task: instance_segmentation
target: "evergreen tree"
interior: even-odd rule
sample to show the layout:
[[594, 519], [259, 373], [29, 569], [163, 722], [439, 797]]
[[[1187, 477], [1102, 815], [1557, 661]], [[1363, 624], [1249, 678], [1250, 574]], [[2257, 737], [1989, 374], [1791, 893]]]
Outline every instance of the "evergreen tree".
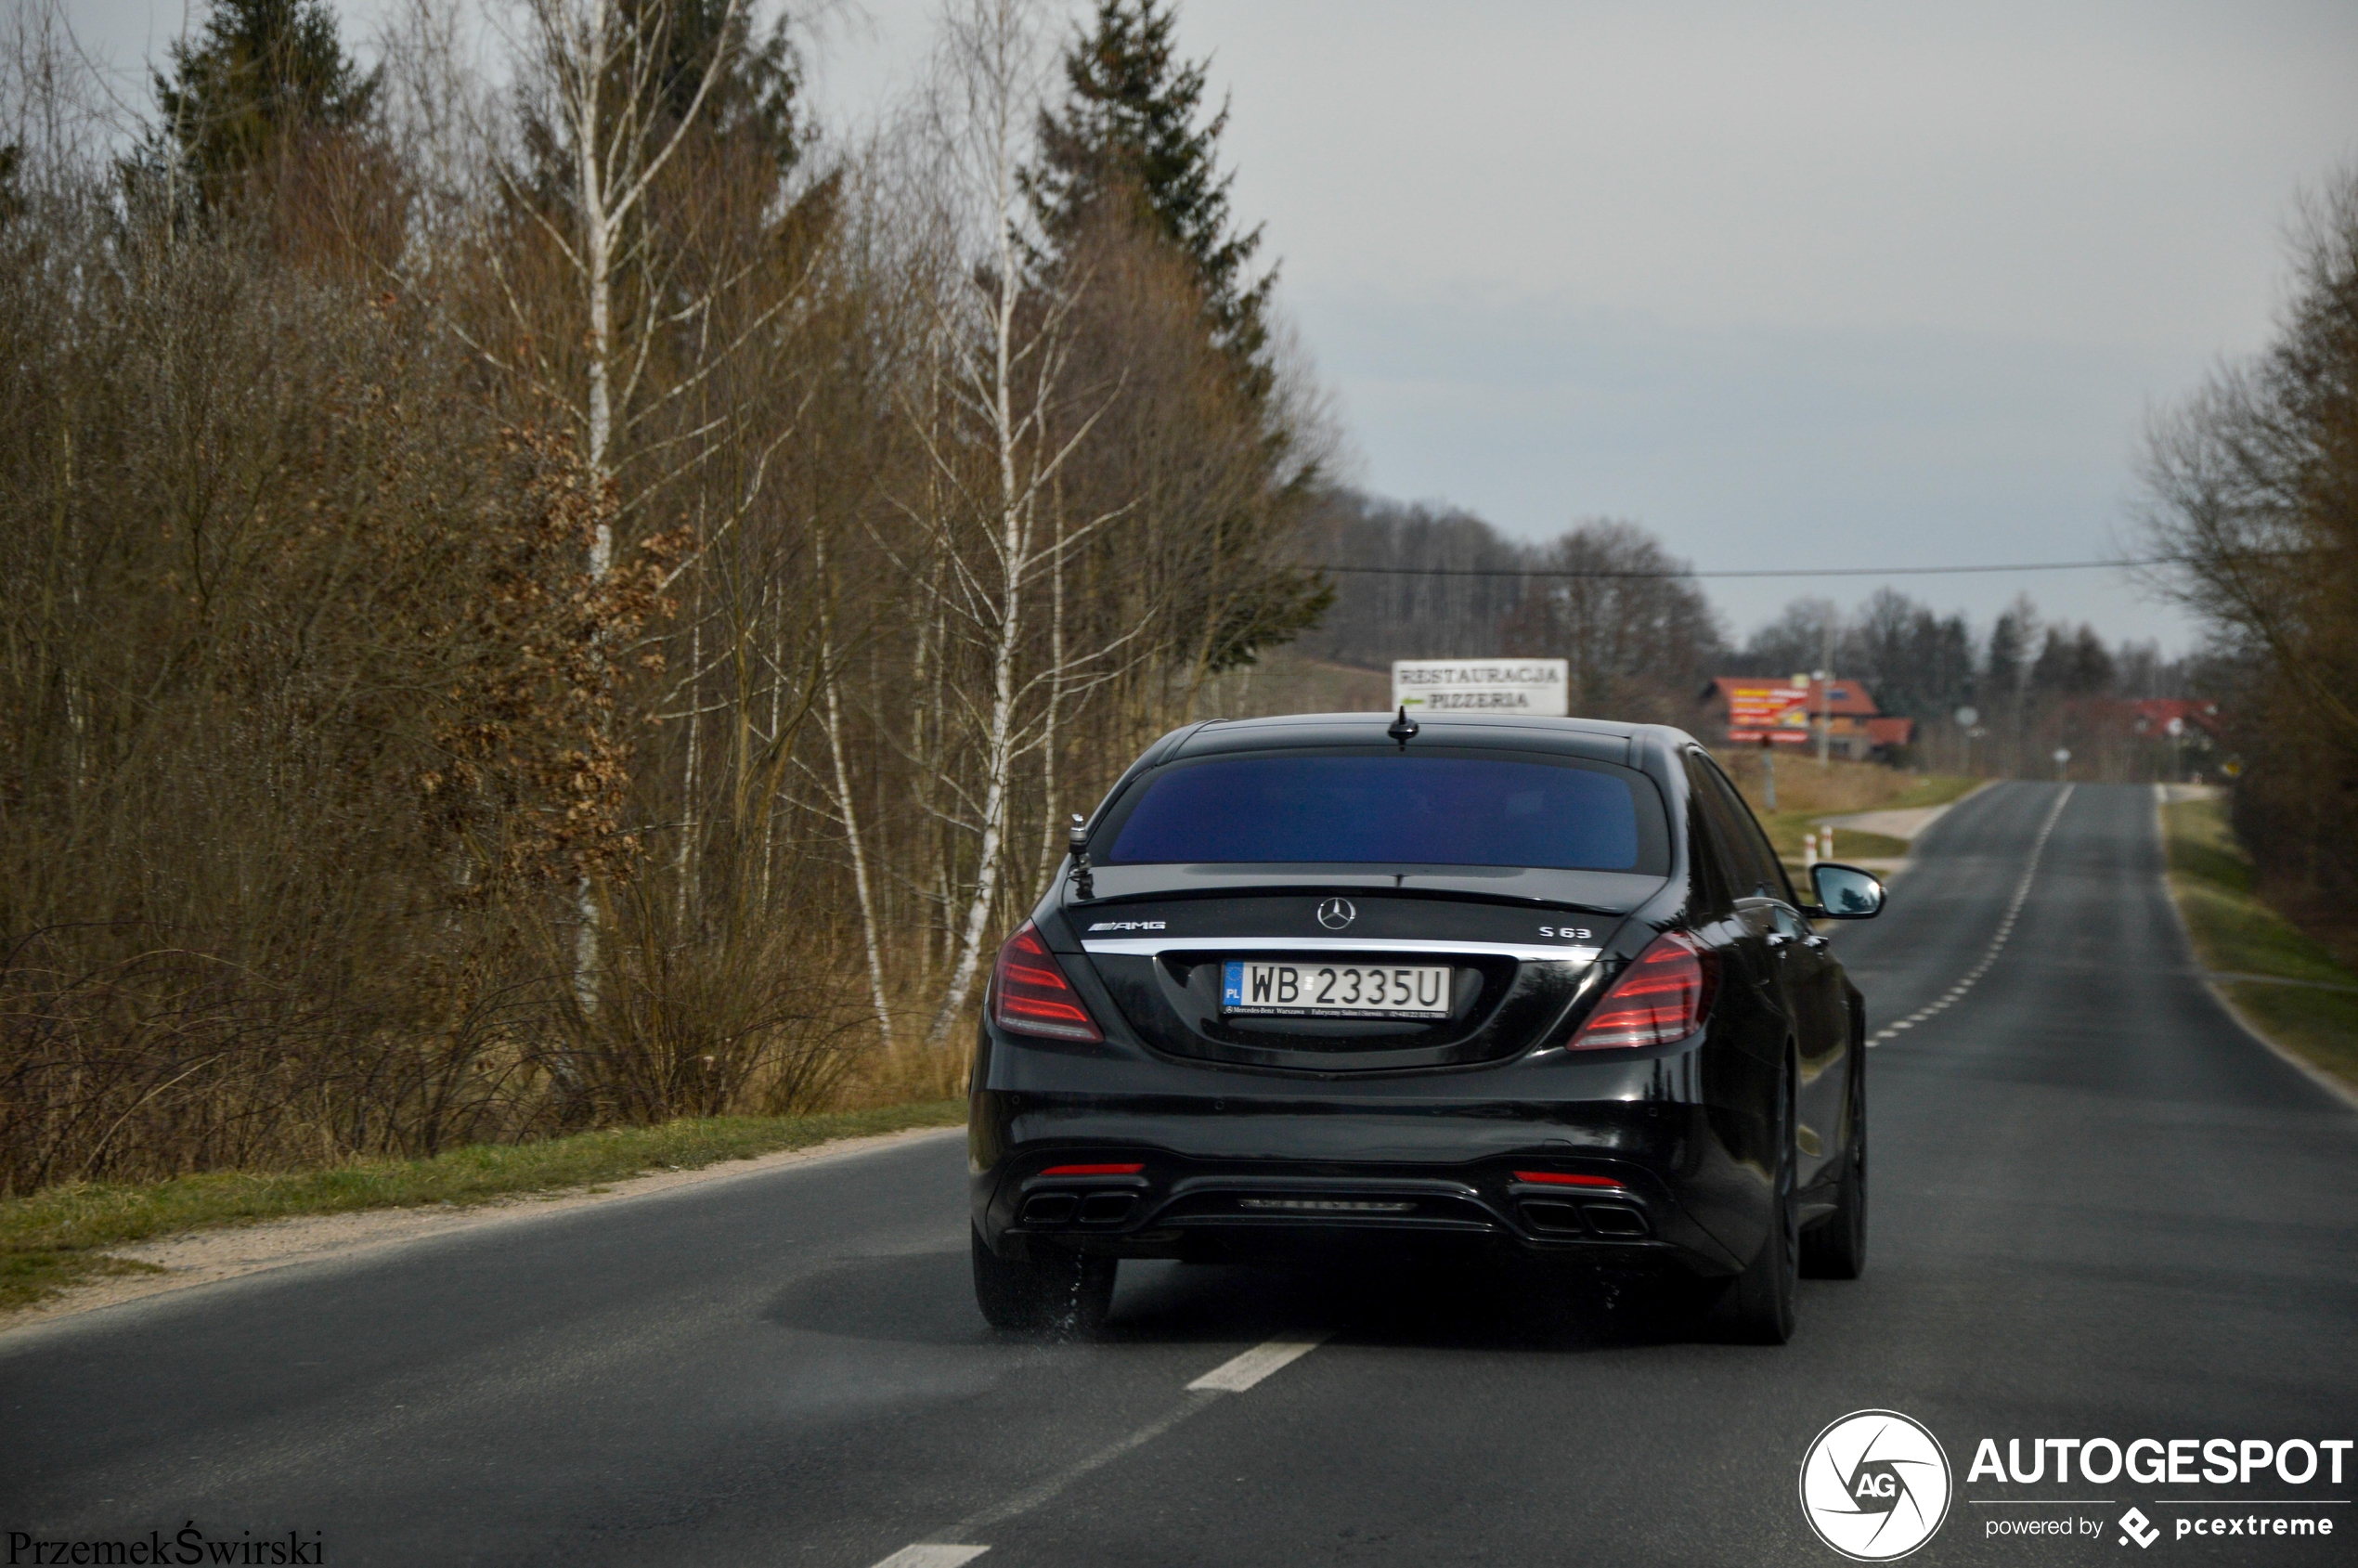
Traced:
[[[1019, 176], [1043, 240], [1030, 264], [1050, 281], [1067, 268], [1084, 273], [1115, 243], [1167, 248], [1194, 303], [1194, 322], [1182, 322], [1228, 391], [1225, 414], [1208, 418], [1200, 406], [1188, 418], [1197, 475], [1229, 474], [1185, 516], [1160, 520], [1198, 535], [1212, 566], [1180, 594], [1201, 599], [1178, 618], [1205, 628], [1198, 669], [1212, 674], [1254, 662], [1257, 651], [1290, 641], [1324, 615], [1334, 592], [1315, 570], [1283, 564], [1283, 551], [1317, 493], [1318, 469], [1296, 449], [1302, 429], [1279, 387], [1266, 317], [1276, 273], [1250, 274], [1262, 230], [1237, 231], [1231, 217], [1230, 176], [1219, 167], [1218, 142], [1227, 123], [1227, 106], [1206, 112], [1206, 65], [1179, 56], [1172, 0], [1097, 0], [1093, 16], [1064, 53], [1064, 101], [1039, 116], [1039, 162]], [[1128, 507], [1156, 483], [1143, 471], [1100, 473], [1093, 504], [1104, 510]], [[1118, 363], [1130, 325], [1099, 320], [1105, 363]]]
[[175, 42], [168, 49], [173, 74], [155, 73], [154, 84], [162, 123], [131, 172], [159, 172], [168, 159], [181, 162], [201, 205], [217, 206], [249, 170], [286, 136], [304, 129], [343, 131], [363, 126], [373, 110], [382, 73], [361, 74], [342, 47], [335, 15], [324, 0], [216, 0], [197, 43]]
[[2114, 662], [2093, 628], [2083, 623], [2074, 634], [2060, 625], [2048, 628], [2041, 652], [2030, 669], [2029, 685], [2041, 691], [2072, 696], [2099, 695], [2110, 689], [2114, 680]]
[[22, 165], [22, 143], [10, 143], [0, 147], [0, 225], [4, 225], [25, 212], [26, 204], [19, 185]]
[[[726, 49], [727, 60], [698, 111], [699, 140], [748, 143], [774, 165], [782, 179], [797, 164], [803, 145], [798, 99], [803, 82], [801, 62], [793, 45], [788, 16], [780, 15], [766, 32], [757, 32], [749, 5], [739, 5], [732, 16], [728, 0], [623, 0], [628, 27], [656, 40], [661, 62], [654, 74], [655, 111], [645, 118], [643, 132], [650, 145], [661, 144], [688, 114], [716, 50]], [[526, 102], [520, 119], [521, 165], [512, 172], [516, 187], [543, 214], [558, 212], [574, 200], [578, 175], [564, 133], [547, 117], [546, 107]], [[609, 89], [618, 97], [634, 89], [618, 66]]]
[[712, 88], [702, 112], [713, 136], [723, 139], [740, 136], [750, 137], [774, 161], [782, 174], [791, 169], [801, 149], [796, 100], [802, 84], [800, 62], [792, 45], [786, 16], [779, 16], [766, 33], [757, 35], [749, 5], [738, 5], [732, 16], [727, 0], [636, 0], [646, 25], [666, 25], [667, 63], [660, 90], [673, 123], [686, 116], [715, 49], [728, 48], [732, 60]]
[[1271, 384], [1264, 315], [1276, 271], [1252, 279], [1247, 269], [1261, 242], [1261, 227], [1237, 233], [1231, 225], [1229, 188], [1233, 176], [1218, 168], [1217, 143], [1229, 119], [1226, 103], [1198, 125], [1205, 93], [1205, 65], [1180, 58], [1175, 39], [1176, 12], [1158, 0], [1098, 0], [1093, 25], [1071, 43], [1063, 60], [1068, 91], [1061, 110], [1043, 111], [1040, 123], [1041, 163], [1024, 176], [1025, 188], [1051, 247], [1069, 241], [1105, 201], [1134, 201], [1146, 219], [1190, 259], [1198, 279], [1211, 340], [1237, 360], [1245, 389], [1258, 402]]
[[1989, 642], [1986, 665], [1988, 689], [1994, 698], [2012, 695], [2023, 682], [2037, 624], [2035, 611], [2027, 597], [2019, 596], [1994, 622]]

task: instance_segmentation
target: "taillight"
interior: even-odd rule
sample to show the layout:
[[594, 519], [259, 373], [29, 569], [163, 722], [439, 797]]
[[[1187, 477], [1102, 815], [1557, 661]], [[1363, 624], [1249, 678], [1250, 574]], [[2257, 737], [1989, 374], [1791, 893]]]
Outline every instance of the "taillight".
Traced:
[[1121, 1162], [1117, 1163], [1085, 1163], [1051, 1166], [1043, 1170], [1040, 1174], [1046, 1176], [1068, 1175], [1123, 1175], [1139, 1173], [1143, 1169], [1143, 1162]]
[[1621, 1189], [1625, 1185], [1615, 1178], [1587, 1174], [1517, 1170], [1511, 1173], [1516, 1181], [1529, 1184]]
[[1675, 1043], [1700, 1029], [1709, 1009], [1717, 957], [1683, 933], [1670, 931], [1658, 938], [1634, 961], [1602, 999], [1569, 1045], [1574, 1050], [1639, 1047]]
[[992, 1017], [1002, 1028], [1015, 1032], [1091, 1043], [1102, 1041], [1102, 1033], [1031, 923], [1028, 922], [1000, 949], [991, 981]]

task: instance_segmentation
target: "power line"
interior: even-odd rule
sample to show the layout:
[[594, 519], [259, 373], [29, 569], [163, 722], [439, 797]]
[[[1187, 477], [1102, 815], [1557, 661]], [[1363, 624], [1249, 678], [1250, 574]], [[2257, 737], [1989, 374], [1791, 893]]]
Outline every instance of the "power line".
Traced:
[[1313, 569], [1334, 574], [1470, 577], [1529, 577], [1590, 579], [1765, 578], [1776, 577], [1877, 577], [2015, 573], [2095, 569], [2119, 569], [2184, 564], [2184, 557], [2162, 557], [2018, 564], [1889, 567], [1775, 568], [1720, 570], [1643, 570], [1417, 567], [1323, 564]]

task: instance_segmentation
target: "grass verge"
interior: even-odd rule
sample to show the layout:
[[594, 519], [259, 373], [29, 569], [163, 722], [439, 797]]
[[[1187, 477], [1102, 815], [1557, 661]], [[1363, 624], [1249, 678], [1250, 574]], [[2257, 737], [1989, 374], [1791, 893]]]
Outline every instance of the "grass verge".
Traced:
[[[1763, 760], [1756, 748], [1730, 748], [1718, 758], [1762, 824], [1779, 856], [1798, 873], [1803, 858], [1804, 836], [1818, 829], [1821, 818], [1871, 810], [1922, 809], [1951, 803], [1986, 781], [1969, 776], [1909, 773], [1879, 764], [1834, 760], [1820, 768], [1814, 756], [1781, 755], [1775, 758], [1777, 811], [1767, 810]], [[1833, 859], [1842, 861], [1904, 859], [1909, 849], [1906, 839], [1837, 828]]]
[[[1910, 850], [1909, 840], [1844, 828], [1834, 830], [1834, 852], [1819, 858], [1846, 862], [1866, 860], [1888, 861], [1904, 858]], [[1813, 831], [1820, 831], [1815, 812], [1781, 812], [1758, 816], [1778, 855], [1797, 872], [1804, 860], [1804, 836]]]
[[580, 1187], [662, 1170], [687, 1170], [844, 1138], [959, 1123], [966, 1112], [963, 1098], [793, 1117], [681, 1120], [655, 1127], [614, 1129], [527, 1144], [469, 1146], [424, 1160], [361, 1161], [323, 1170], [282, 1173], [214, 1173], [150, 1184], [73, 1184], [0, 1201], [0, 1314], [30, 1306], [71, 1284], [107, 1275], [158, 1271], [151, 1265], [107, 1256], [104, 1248], [185, 1231], [285, 1217], [434, 1204], [471, 1205], [515, 1196]]
[[1892, 799], [1885, 809], [1897, 810], [1912, 810], [1950, 804], [1989, 781], [1976, 776], [1925, 774], [1915, 776], [1912, 783]]
[[2326, 949], [2299, 930], [2254, 894], [2252, 867], [2234, 839], [2221, 797], [2173, 801], [2161, 808], [2170, 889], [2188, 928], [2198, 964], [2215, 973], [2263, 976], [2292, 983], [2221, 979], [2218, 986], [2246, 1020], [2277, 1045], [2358, 1092], [2358, 974], [2336, 961]]

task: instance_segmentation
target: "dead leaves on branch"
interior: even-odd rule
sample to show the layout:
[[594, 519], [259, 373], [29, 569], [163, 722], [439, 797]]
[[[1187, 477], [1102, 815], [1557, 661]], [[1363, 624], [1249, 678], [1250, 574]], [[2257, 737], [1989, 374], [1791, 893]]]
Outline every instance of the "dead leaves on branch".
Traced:
[[514, 513], [494, 523], [480, 588], [465, 617], [474, 653], [447, 694], [452, 711], [434, 734], [447, 761], [419, 779], [423, 796], [490, 875], [474, 889], [525, 888], [581, 878], [627, 879], [641, 849], [640, 834], [626, 827], [634, 729], [621, 711], [633, 677], [661, 672], [661, 650], [637, 644], [641, 632], [675, 608], [662, 588], [668, 571], [693, 545], [693, 528], [685, 525], [642, 539], [601, 578], [585, 567], [598, 529], [614, 527], [619, 509], [615, 481], [596, 479], [568, 439], [532, 429], [504, 432], [499, 458], [522, 478]]

